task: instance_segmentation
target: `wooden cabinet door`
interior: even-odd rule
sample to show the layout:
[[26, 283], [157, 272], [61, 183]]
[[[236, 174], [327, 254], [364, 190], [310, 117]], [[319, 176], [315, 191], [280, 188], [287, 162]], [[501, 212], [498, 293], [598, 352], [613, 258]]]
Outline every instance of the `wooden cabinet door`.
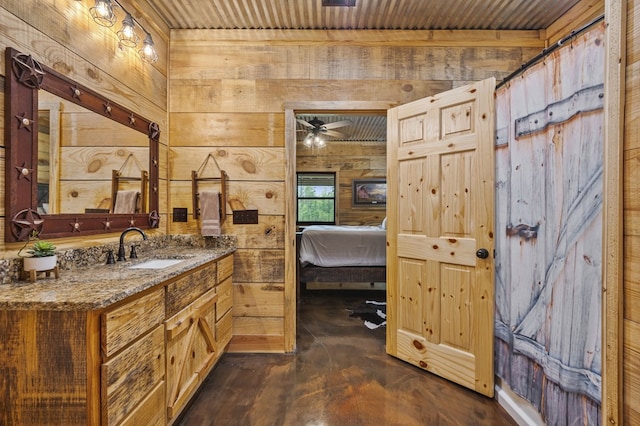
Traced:
[[494, 201], [494, 78], [393, 108], [388, 111], [387, 284], [387, 352], [410, 363], [488, 396], [494, 393], [493, 352], [494, 303], [493, 221]]
[[216, 303], [218, 296], [214, 288], [205, 293], [191, 304], [165, 322], [166, 338], [167, 388], [167, 416], [170, 420], [176, 417], [212, 368], [218, 356], [218, 351], [215, 339], [216, 309]]

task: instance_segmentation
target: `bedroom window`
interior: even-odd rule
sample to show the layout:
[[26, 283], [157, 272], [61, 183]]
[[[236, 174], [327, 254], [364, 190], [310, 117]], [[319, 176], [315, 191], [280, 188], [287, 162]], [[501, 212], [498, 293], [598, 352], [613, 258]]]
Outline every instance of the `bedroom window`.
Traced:
[[336, 174], [332, 172], [299, 172], [297, 175], [297, 224], [301, 225], [322, 224], [335, 224], [336, 196]]

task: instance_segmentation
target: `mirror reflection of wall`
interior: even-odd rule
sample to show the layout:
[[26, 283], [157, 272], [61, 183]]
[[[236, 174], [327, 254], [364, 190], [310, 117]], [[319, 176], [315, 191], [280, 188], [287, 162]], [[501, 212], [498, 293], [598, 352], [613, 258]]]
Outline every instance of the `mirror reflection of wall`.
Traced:
[[50, 180], [50, 165], [51, 161], [50, 156], [50, 151], [57, 151], [57, 146], [52, 146], [51, 137], [55, 138], [60, 129], [56, 122], [51, 123], [51, 116], [55, 121], [59, 114], [54, 105], [49, 106], [39, 105], [38, 118], [38, 172], [37, 195], [37, 209], [38, 213], [43, 214], [53, 213], [53, 209], [49, 202]]
[[[38, 203], [38, 210], [42, 213], [82, 213], [94, 211], [108, 211], [112, 206], [111, 194], [112, 170], [119, 170], [123, 176], [140, 176], [142, 170], [148, 170], [149, 154], [149, 142], [146, 135], [49, 93], [41, 90], [39, 96]], [[140, 188], [140, 182], [131, 182], [123, 181], [119, 189], [124, 190]]]

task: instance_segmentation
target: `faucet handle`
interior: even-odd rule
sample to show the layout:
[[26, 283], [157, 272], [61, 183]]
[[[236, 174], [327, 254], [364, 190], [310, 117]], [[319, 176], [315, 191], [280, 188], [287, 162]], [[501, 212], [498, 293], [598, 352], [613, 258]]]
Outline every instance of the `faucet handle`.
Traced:
[[132, 245], [131, 246], [130, 259], [134, 259], [138, 258], [136, 251], [137, 246], [134, 244]]
[[107, 249], [107, 259], [106, 264], [113, 264], [117, 263], [115, 262], [113, 250], [109, 249], [108, 251]]

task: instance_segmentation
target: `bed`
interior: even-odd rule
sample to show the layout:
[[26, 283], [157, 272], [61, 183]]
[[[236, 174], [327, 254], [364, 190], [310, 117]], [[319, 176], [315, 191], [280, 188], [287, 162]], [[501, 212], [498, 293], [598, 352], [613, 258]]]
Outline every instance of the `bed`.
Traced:
[[368, 282], [386, 282], [386, 230], [384, 226], [348, 226], [326, 225], [312, 225], [304, 228], [302, 232], [298, 233], [297, 245], [298, 253], [298, 282], [300, 291], [305, 291], [307, 282]]

